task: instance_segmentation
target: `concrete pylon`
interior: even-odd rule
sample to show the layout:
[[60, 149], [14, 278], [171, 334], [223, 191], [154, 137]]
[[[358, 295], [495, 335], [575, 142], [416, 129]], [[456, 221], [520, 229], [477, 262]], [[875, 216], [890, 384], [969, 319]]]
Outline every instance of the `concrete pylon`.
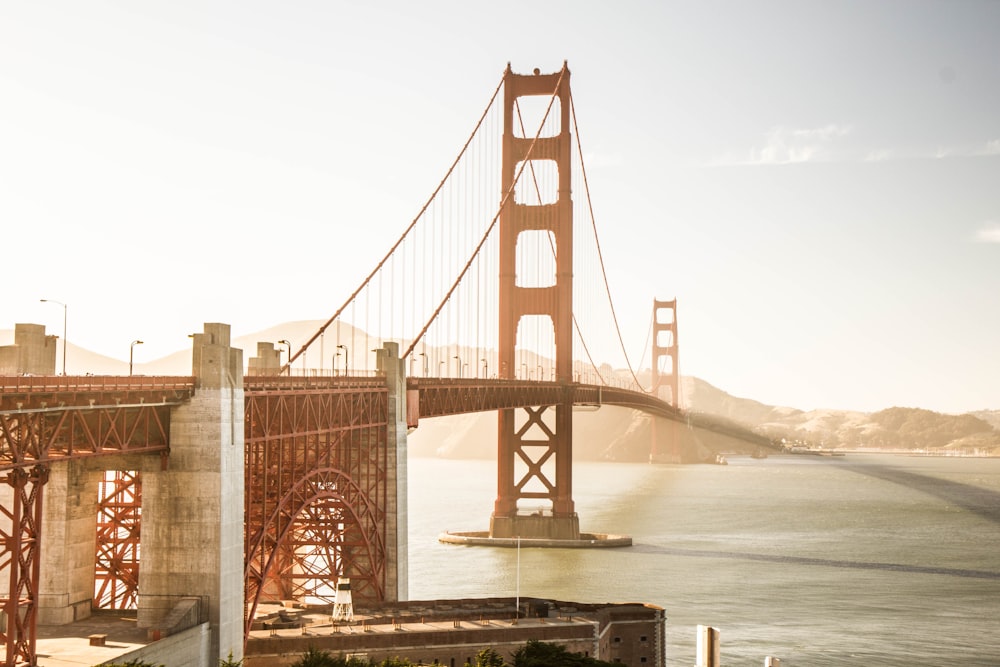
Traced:
[[138, 624], [155, 636], [171, 633], [169, 613], [187, 600], [198, 598], [198, 620], [210, 622], [210, 645], [205, 664], [215, 664], [232, 652], [234, 659], [242, 659], [244, 602], [244, 400], [242, 350], [230, 347], [230, 327], [226, 324], [205, 324], [203, 333], [193, 335], [193, 371], [197, 388], [191, 402], [173, 410], [170, 425], [170, 454], [163, 471], [144, 477]]
[[390, 491], [386, 508], [387, 536], [387, 584], [386, 599], [391, 600], [408, 600], [408, 511], [406, 393], [406, 377], [404, 361], [399, 358], [399, 343], [387, 341], [379, 351], [377, 359], [377, 372], [384, 375], [388, 390], [387, 449], [387, 486]]

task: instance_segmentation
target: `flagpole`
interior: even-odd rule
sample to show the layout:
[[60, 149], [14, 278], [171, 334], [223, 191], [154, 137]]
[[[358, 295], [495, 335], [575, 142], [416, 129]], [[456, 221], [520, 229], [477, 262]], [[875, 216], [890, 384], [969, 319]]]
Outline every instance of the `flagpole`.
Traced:
[[516, 592], [515, 615], [515, 624], [519, 616], [520, 607], [519, 604], [519, 594], [520, 572], [520, 537], [518, 534], [517, 540], [516, 572]]

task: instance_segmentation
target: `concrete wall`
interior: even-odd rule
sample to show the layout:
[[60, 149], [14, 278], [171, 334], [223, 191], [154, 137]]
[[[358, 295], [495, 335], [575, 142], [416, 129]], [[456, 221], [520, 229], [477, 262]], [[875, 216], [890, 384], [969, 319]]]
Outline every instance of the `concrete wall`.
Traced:
[[169, 667], [215, 667], [219, 662], [210, 657], [212, 633], [209, 623], [203, 623], [179, 633], [161, 639], [143, 647], [124, 654], [102, 664], [121, 664], [133, 661], [140, 661], [156, 665], [165, 665]]
[[230, 651], [237, 660], [242, 655], [244, 600], [243, 576], [244, 482], [244, 405], [242, 351], [230, 347], [230, 327], [224, 324], [206, 324], [203, 333], [193, 335], [193, 374], [196, 378], [196, 392], [189, 404], [173, 410], [171, 422], [171, 450], [166, 471], [144, 477], [138, 624], [164, 637], [172, 630], [163, 623], [181, 595], [205, 598], [211, 630], [209, 665], [227, 657]]
[[14, 345], [0, 347], [0, 375], [55, 375], [56, 351], [58, 347], [58, 337], [46, 335], [44, 325], [17, 323], [15, 327]]

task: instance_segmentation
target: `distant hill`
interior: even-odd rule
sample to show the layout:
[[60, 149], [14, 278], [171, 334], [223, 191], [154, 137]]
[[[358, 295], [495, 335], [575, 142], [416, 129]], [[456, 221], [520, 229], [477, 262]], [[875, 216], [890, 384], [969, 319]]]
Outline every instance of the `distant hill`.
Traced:
[[[696, 417], [733, 425], [735, 430], [745, 429], [749, 437], [735, 439], [692, 428], [684, 430], [681, 441], [688, 460], [705, 460], [715, 451], [751, 452], [758, 446], [752, 436], [763, 436], [775, 442], [827, 448], [923, 450], [1000, 456], [1000, 410], [984, 410], [962, 415], [950, 415], [917, 408], [892, 407], [873, 413], [830, 409], [805, 411], [790, 407], [770, 406], [748, 398], [736, 397], [696, 377], [681, 377], [682, 407]], [[647, 460], [654, 428], [652, 419], [640, 411], [604, 406], [600, 410], [574, 412], [574, 453], [582, 459], [597, 460], [641, 461]], [[423, 420], [408, 441], [414, 455], [464, 458], [495, 457], [497, 421], [494, 412]], [[317, 332], [323, 321], [303, 319], [233, 338], [233, 345], [244, 350], [244, 363], [255, 354], [258, 341], [290, 340], [293, 354]], [[125, 375], [129, 364], [68, 344], [68, 373]], [[191, 375], [191, 350], [182, 350], [160, 359], [134, 364], [134, 373], [148, 375]], [[327, 337], [322, 365], [328, 369], [333, 362], [335, 333], [331, 331]], [[0, 330], [0, 346], [13, 343], [13, 330]], [[320, 353], [316, 343], [307, 355]], [[344, 338], [352, 335], [341, 325]], [[379, 343], [373, 338], [370, 348]]]
[[914, 450], [925, 450], [940, 453], [972, 453], [1000, 456], [1000, 410], [984, 411], [960, 415], [944, 414], [917, 408], [892, 407], [873, 413], [830, 409], [806, 411], [785, 407], [768, 406], [753, 400], [734, 397], [697, 378], [683, 378], [688, 409], [694, 412], [720, 416], [730, 419], [772, 439], [811, 446], [858, 449], [872, 448]]

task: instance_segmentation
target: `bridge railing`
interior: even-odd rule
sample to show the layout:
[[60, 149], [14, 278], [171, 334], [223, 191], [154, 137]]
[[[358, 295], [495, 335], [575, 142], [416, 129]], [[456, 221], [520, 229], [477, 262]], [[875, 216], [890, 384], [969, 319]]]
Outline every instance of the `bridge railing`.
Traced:
[[96, 376], [92, 375], [80, 376], [49, 376], [19, 375], [17, 376], [0, 376], [0, 393], [78, 392], [83, 391], [143, 391], [166, 390], [193, 390], [196, 380], [191, 376]]

